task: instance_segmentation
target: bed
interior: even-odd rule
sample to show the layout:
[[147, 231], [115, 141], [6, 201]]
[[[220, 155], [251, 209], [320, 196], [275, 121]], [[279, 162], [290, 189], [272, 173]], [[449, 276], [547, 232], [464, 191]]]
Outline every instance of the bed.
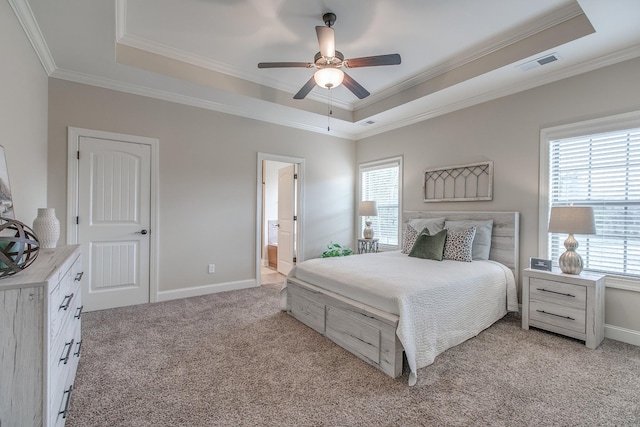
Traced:
[[[518, 311], [517, 296], [519, 214], [515, 212], [440, 212], [410, 211], [403, 214], [405, 240], [409, 224], [418, 227], [447, 224], [448, 236], [452, 236], [456, 225], [474, 224], [474, 259], [470, 262], [424, 259], [396, 251], [336, 258], [309, 260], [299, 264], [290, 272], [282, 292], [282, 308], [297, 319], [363, 360], [395, 379], [402, 374], [404, 359], [410, 369], [409, 384], [414, 385], [417, 380], [417, 370], [432, 363], [438, 354], [475, 336], [501, 318], [509, 311]], [[475, 232], [483, 228], [485, 236]], [[484, 227], [483, 223], [489, 223], [492, 227]], [[484, 242], [486, 247], [475, 246]]]

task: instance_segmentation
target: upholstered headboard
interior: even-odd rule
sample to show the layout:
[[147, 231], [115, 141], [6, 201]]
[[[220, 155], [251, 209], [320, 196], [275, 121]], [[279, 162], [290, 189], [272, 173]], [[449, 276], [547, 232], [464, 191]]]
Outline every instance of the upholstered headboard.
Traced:
[[403, 222], [419, 218], [435, 218], [444, 217], [448, 220], [484, 220], [493, 219], [493, 224], [491, 244], [489, 259], [503, 264], [512, 270], [517, 284], [519, 279], [519, 212], [496, 212], [434, 211], [405, 211], [403, 214]]

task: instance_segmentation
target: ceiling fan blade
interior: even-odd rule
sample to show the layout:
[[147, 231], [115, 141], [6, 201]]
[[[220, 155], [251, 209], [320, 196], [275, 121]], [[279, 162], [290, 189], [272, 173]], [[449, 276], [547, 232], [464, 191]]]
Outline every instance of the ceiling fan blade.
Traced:
[[331, 58], [335, 57], [335, 40], [334, 31], [332, 28], [324, 26], [316, 26], [316, 31], [321, 54], [324, 58]]
[[314, 63], [302, 62], [262, 62], [258, 64], [258, 68], [285, 68], [289, 67], [306, 68], [310, 68], [314, 66]]
[[373, 66], [393, 65], [397, 65], [401, 63], [401, 58], [399, 54], [389, 54], [385, 55], [382, 55], [365, 57], [349, 59], [344, 61], [344, 65], [348, 68], [366, 67]]
[[348, 74], [344, 73], [344, 78], [342, 84], [348, 89], [356, 96], [360, 99], [365, 98], [371, 94], [363, 87], [352, 78]]
[[299, 91], [295, 94], [293, 98], [296, 99], [304, 99], [308, 94], [314, 87], [316, 84], [313, 76], [312, 76]]

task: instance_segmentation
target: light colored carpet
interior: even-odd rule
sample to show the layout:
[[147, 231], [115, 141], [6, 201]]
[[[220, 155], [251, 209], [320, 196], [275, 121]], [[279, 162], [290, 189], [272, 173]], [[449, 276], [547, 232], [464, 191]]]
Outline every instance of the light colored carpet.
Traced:
[[588, 350], [581, 342], [537, 330], [523, 331], [516, 316], [507, 316], [476, 337], [438, 356], [434, 364], [419, 370], [417, 386], [407, 387], [407, 371], [400, 379], [389, 378], [278, 309], [279, 284], [212, 295], [83, 314], [83, 350], [66, 426], [319, 426], [376, 426], [487, 425], [640, 426], [640, 348], [607, 339], [597, 350]]

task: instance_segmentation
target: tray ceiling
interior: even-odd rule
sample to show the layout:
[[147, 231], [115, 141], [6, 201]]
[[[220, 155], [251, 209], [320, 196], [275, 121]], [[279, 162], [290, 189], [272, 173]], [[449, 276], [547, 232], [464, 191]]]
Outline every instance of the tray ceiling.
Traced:
[[[173, 101], [351, 139], [359, 139], [491, 99], [640, 56], [640, 2], [633, 0], [481, 0], [427, 0], [348, 0], [144, 0], [88, 1], [9, 0], [26, 30], [50, 76]], [[318, 47], [314, 26], [321, 25], [323, 12], [336, 13], [335, 32], [336, 48], [348, 58], [393, 53], [402, 55], [401, 65], [351, 69], [347, 72], [372, 94], [360, 101], [342, 85], [330, 91], [317, 87], [302, 101], [292, 97], [313, 74], [313, 69], [257, 69], [257, 62], [288, 61], [312, 62]], [[331, 119], [326, 118], [330, 101], [333, 112]]]

